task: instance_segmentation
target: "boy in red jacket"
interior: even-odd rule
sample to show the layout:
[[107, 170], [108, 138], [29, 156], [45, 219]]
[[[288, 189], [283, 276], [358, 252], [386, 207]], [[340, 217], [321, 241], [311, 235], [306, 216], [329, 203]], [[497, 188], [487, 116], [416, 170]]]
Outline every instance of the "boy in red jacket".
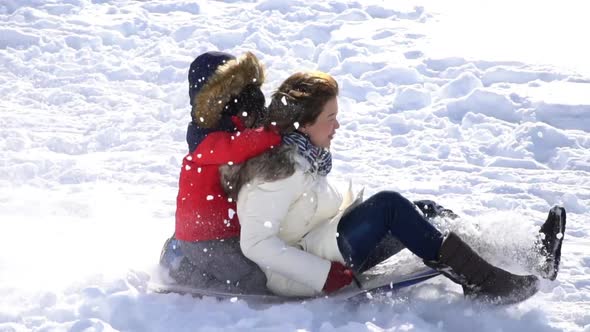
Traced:
[[208, 52], [197, 57], [192, 63], [189, 70], [189, 95], [192, 107], [192, 120], [188, 127], [187, 136], [189, 152], [185, 157], [181, 168], [177, 201], [175, 235], [165, 243], [160, 262], [168, 270], [169, 274], [176, 282], [194, 287], [234, 292], [265, 292], [265, 289], [252, 289], [248, 284], [257, 285], [264, 276], [256, 265], [243, 256], [239, 247], [239, 233], [240, 229], [235, 202], [228, 198], [221, 187], [219, 166], [241, 163], [266, 151], [281, 142], [281, 137], [274, 131], [259, 127], [266, 115], [265, 98], [260, 88], [264, 80], [264, 70], [256, 57], [250, 51], [238, 58], [226, 53]]

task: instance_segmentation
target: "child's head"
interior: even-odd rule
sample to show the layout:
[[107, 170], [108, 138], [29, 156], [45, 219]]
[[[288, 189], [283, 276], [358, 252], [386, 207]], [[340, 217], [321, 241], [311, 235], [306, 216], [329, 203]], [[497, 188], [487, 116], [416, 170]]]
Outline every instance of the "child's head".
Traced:
[[213, 128], [217, 127], [222, 116], [231, 116], [236, 115], [241, 117], [247, 127], [251, 127], [259, 123], [266, 113], [264, 96], [260, 88], [264, 80], [264, 69], [254, 54], [248, 52], [238, 58], [224, 52], [207, 52], [200, 55], [192, 62], [188, 73], [190, 102], [192, 107], [191, 113], [193, 122], [200, 127], [207, 128]]

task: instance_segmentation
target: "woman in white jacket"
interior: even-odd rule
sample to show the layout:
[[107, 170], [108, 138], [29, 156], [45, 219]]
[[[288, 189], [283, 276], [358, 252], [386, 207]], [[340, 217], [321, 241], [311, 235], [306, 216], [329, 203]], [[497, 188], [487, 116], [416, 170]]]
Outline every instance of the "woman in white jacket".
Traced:
[[[283, 82], [272, 98], [269, 121], [284, 135], [282, 145], [237, 167], [227, 167], [222, 172], [222, 180], [230, 196], [237, 197], [237, 211], [241, 224], [240, 246], [245, 256], [259, 265], [266, 275], [268, 288], [276, 294], [288, 296], [312, 296], [335, 291], [351, 283], [354, 274], [362, 272], [405, 247], [418, 256], [428, 265], [439, 270], [444, 275], [463, 286], [464, 293], [474, 298], [504, 303], [519, 302], [531, 296], [537, 291], [538, 280], [534, 275], [518, 276], [491, 265], [483, 259], [454, 233], [443, 235], [425, 219], [412, 203], [396, 192], [380, 192], [363, 202], [344, 199], [327, 180], [332, 160], [328, 149], [338, 127], [338, 85], [330, 75], [317, 73], [296, 73]], [[556, 254], [562, 243], [552, 233], [545, 244], [548, 257], [556, 274], [559, 260]], [[565, 227], [565, 211], [560, 208], [551, 213], [547, 221], [552, 227], [549, 234]], [[386, 237], [391, 237], [397, 245], [378, 248]], [[380, 252], [379, 259], [375, 259], [375, 252]]]

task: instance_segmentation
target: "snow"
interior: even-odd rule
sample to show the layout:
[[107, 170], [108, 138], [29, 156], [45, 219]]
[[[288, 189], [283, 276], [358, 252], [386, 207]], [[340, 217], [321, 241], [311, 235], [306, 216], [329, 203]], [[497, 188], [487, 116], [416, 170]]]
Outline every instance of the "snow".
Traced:
[[[413, 0], [389, 2], [239, 0], [225, 1], [66, 1], [8, 0], [0, 2], [0, 237], [0, 331], [215, 331], [219, 330], [382, 331], [590, 331], [590, 147], [590, 55], [583, 38], [590, 29], [585, 2], [494, 1], [489, 2]], [[263, 89], [267, 97], [289, 75], [298, 70], [324, 70], [335, 76], [341, 86], [339, 121], [341, 125], [332, 144], [334, 163], [332, 176], [345, 190], [349, 177], [369, 195], [381, 190], [397, 190], [412, 199], [434, 199], [464, 217], [438, 226], [463, 233], [483, 255], [521, 273], [520, 259], [551, 206], [562, 203], [569, 212], [563, 249], [562, 270], [554, 283], [543, 279], [540, 292], [526, 302], [508, 307], [491, 308], [464, 301], [459, 287], [442, 277], [357, 306], [323, 299], [297, 304], [253, 306], [238, 298], [227, 301], [170, 294], [155, 294], [145, 289], [149, 278], [158, 272], [157, 263], [164, 240], [173, 233], [178, 176], [186, 149], [185, 134], [190, 115], [185, 74], [193, 57], [207, 50], [223, 50], [236, 55], [252, 50], [268, 68]]]

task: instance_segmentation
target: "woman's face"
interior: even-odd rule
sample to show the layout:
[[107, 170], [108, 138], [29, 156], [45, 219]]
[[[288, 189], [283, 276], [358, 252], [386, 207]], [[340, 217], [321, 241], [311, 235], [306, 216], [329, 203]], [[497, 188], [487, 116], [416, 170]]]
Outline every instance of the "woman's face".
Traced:
[[338, 120], [337, 121], [338, 107], [337, 99], [335, 96], [326, 103], [318, 117], [314, 123], [302, 126], [299, 130], [309, 136], [312, 143], [316, 146], [325, 148], [329, 148], [336, 131], [340, 126]]

